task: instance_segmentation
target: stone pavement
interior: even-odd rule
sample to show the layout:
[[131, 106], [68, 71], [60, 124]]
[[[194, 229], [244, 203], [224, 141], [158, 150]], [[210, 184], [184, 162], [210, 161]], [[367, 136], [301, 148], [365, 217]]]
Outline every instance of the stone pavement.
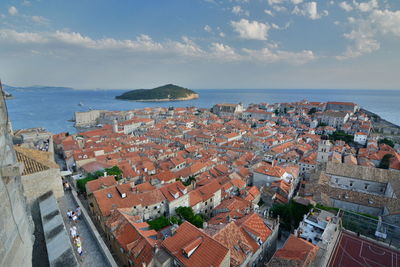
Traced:
[[[77, 231], [81, 238], [82, 242], [82, 246], [84, 253], [82, 257], [77, 254], [76, 250], [76, 246], [73, 244], [78, 260], [80, 260], [81, 266], [97, 266], [95, 267], [109, 266], [106, 260], [101, 252], [101, 250], [94, 238], [85, 220], [81, 219], [76, 222]], [[64, 196], [59, 203], [59, 207], [67, 229], [69, 234], [69, 227], [73, 226], [73, 222], [68, 218], [66, 214], [68, 209], [75, 210], [76, 206], [70, 191], [66, 191]]]

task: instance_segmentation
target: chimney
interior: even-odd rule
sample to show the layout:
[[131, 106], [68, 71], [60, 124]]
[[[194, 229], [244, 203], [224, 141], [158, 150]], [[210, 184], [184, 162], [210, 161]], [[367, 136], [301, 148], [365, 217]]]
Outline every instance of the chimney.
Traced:
[[105, 170], [103, 173], [104, 178], [105, 177], [107, 176], [107, 172]]

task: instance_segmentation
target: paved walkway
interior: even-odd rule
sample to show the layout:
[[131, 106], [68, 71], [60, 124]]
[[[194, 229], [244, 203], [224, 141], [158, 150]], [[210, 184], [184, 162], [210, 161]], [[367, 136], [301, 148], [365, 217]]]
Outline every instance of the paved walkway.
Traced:
[[[76, 251], [76, 247], [71, 240], [73, 246], [78, 259], [81, 263], [81, 266], [90, 266], [103, 267], [109, 266], [106, 260], [102, 254], [100, 248], [94, 238], [85, 220], [81, 219], [76, 222], [77, 231], [81, 238], [82, 242], [82, 246], [84, 253], [82, 257], [78, 255]], [[59, 203], [59, 207], [63, 217], [67, 230], [69, 235], [69, 229], [73, 224], [67, 216], [66, 214], [68, 210], [75, 210], [76, 206], [72, 196], [71, 192], [67, 191], [62, 199]]]

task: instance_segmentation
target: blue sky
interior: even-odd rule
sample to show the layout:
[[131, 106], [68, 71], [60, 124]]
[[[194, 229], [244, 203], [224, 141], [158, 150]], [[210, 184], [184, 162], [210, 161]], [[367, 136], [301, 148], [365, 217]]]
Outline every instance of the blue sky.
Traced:
[[17, 86], [42, 85], [69, 86], [76, 88], [149, 88], [168, 83], [173, 83], [194, 89], [205, 88], [316, 88], [361, 89], [400, 89], [400, 1], [378, 0], [313, 1], [299, 0], [150, 0], [143, 1], [78, 0], [1, 0], [0, 5], [0, 74], [4, 83]]

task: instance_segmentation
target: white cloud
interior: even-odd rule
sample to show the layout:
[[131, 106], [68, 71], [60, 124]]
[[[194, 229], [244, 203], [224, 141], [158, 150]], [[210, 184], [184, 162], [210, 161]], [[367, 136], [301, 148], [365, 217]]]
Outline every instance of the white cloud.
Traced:
[[375, 10], [370, 14], [371, 23], [375, 25], [378, 29], [380, 33], [385, 34], [392, 34], [398, 37], [400, 37], [400, 10], [396, 11], [382, 10]]
[[8, 12], [11, 16], [12, 14], [12, 16], [17, 14], [18, 12], [17, 8], [15, 6], [11, 6], [10, 8], [9, 6]]
[[299, 65], [304, 64], [316, 59], [316, 57], [312, 51], [308, 50], [304, 50], [300, 52], [294, 52], [278, 50], [275, 51], [268, 48], [262, 48], [264, 49], [257, 50], [247, 49], [243, 49], [243, 53], [244, 52], [249, 55], [251, 59], [257, 61], [265, 63], [274, 63], [283, 62], [288, 63], [292, 65]]
[[266, 9], [265, 8], [264, 13], [271, 16], [275, 16], [274, 15], [271, 10]]
[[236, 60], [240, 59], [240, 57], [235, 51], [233, 48], [227, 45], [220, 43], [212, 43], [210, 46], [210, 50], [213, 56], [220, 58], [222, 58], [225, 60]]
[[353, 3], [356, 8], [363, 12], [368, 12], [379, 7], [378, 1], [376, 0], [370, 0], [369, 2], [365, 2], [359, 3], [357, 1], [353, 0]]
[[232, 9], [232, 13], [236, 14], [237, 15], [244, 15], [248, 16], [250, 15], [249, 11], [245, 10], [244, 10], [239, 6], [234, 6]]
[[271, 7], [273, 8], [272, 9], [278, 12], [286, 12], [287, 10], [287, 8], [283, 6], [275, 5]]
[[358, 57], [364, 54], [370, 53], [375, 51], [379, 49], [380, 45], [378, 41], [372, 38], [372, 34], [365, 35], [364, 33], [355, 31], [352, 31], [352, 32], [348, 34], [344, 34], [344, 38], [354, 41], [354, 45], [353, 46], [349, 46], [346, 51], [343, 55], [337, 57], [338, 60], [346, 59]]
[[37, 33], [25, 32], [18, 32], [14, 30], [6, 29], [1, 29], [0, 32], [0, 40], [3, 40], [3, 42], [16, 43], [25, 43], [42, 44], [48, 42], [48, 38], [47, 38], [42, 35]]
[[281, 4], [286, 1], [284, 0], [268, 0], [268, 4], [271, 5]]
[[226, 36], [224, 32], [220, 32], [219, 35], [220, 37], [224, 38]]
[[41, 16], [32, 16], [31, 18], [33, 22], [40, 24], [48, 24], [49, 22], [49, 20]]
[[291, 23], [289, 22], [285, 24], [286, 25], [282, 27], [274, 23], [271, 24], [271, 26], [273, 29], [280, 30], [284, 30], [288, 29]]
[[31, 6], [31, 2], [27, 0], [23, 0], [22, 5], [27, 6]]
[[344, 34], [344, 37], [352, 42], [352, 44], [348, 46], [344, 54], [337, 57], [339, 59], [344, 59], [356, 57], [373, 52], [380, 49], [380, 44], [378, 40], [380, 40], [382, 35], [392, 35], [396, 37], [400, 37], [400, 11], [380, 10], [373, 9], [366, 17], [357, 19], [349, 16], [348, 21], [353, 28], [353, 30], [349, 33]]
[[270, 29], [270, 25], [255, 21], [250, 21], [246, 19], [240, 19], [242, 20], [236, 22], [231, 20], [231, 24], [234, 29], [238, 34], [239, 32], [239, 36], [244, 39], [265, 40], [267, 39], [268, 30]]
[[353, 10], [353, 7], [349, 4], [346, 2], [344, 1], [339, 3], [339, 7], [340, 7], [344, 10], [348, 12]]
[[[223, 43], [213, 42], [205, 50], [188, 37], [184, 37], [179, 41], [168, 40], [164, 42], [156, 42], [149, 36], [143, 34], [132, 40], [120, 40], [111, 38], [95, 39], [76, 32], [59, 31], [53, 32], [18, 32], [14, 30], [8, 30], [2, 29], [0, 32], [0, 50], [5, 51], [3, 48], [7, 47], [15, 52], [25, 54], [28, 52], [32, 55], [43, 57], [63, 58], [80, 57], [92, 57], [97, 58], [110, 57], [114, 58], [119, 56], [128, 59], [132, 56], [133, 58], [142, 57], [150, 62], [153, 59], [180, 62], [189, 60], [206, 61], [218, 60], [218, 62], [223, 61], [257, 62], [263, 64], [277, 63], [300, 64], [304, 64], [316, 58], [312, 51], [306, 50], [298, 52], [285, 51], [278, 49], [278, 44], [273, 42], [266, 44], [268, 47], [258, 50], [243, 48], [237, 51], [232, 47]], [[90, 49], [91, 53], [86, 52]]]
[[292, 3], [296, 5], [301, 3], [304, 1], [302, 0], [291, 0]]
[[212, 30], [211, 26], [207, 25], [205, 25], [204, 28], [205, 31], [208, 32], [212, 32]]
[[328, 11], [324, 10], [321, 16], [321, 14], [318, 13], [317, 2], [306, 2], [308, 3], [304, 3], [301, 8], [299, 6], [295, 6], [295, 7], [292, 12], [293, 14], [305, 16], [313, 20], [320, 19], [321, 17], [323, 15], [326, 16], [328, 15]]

